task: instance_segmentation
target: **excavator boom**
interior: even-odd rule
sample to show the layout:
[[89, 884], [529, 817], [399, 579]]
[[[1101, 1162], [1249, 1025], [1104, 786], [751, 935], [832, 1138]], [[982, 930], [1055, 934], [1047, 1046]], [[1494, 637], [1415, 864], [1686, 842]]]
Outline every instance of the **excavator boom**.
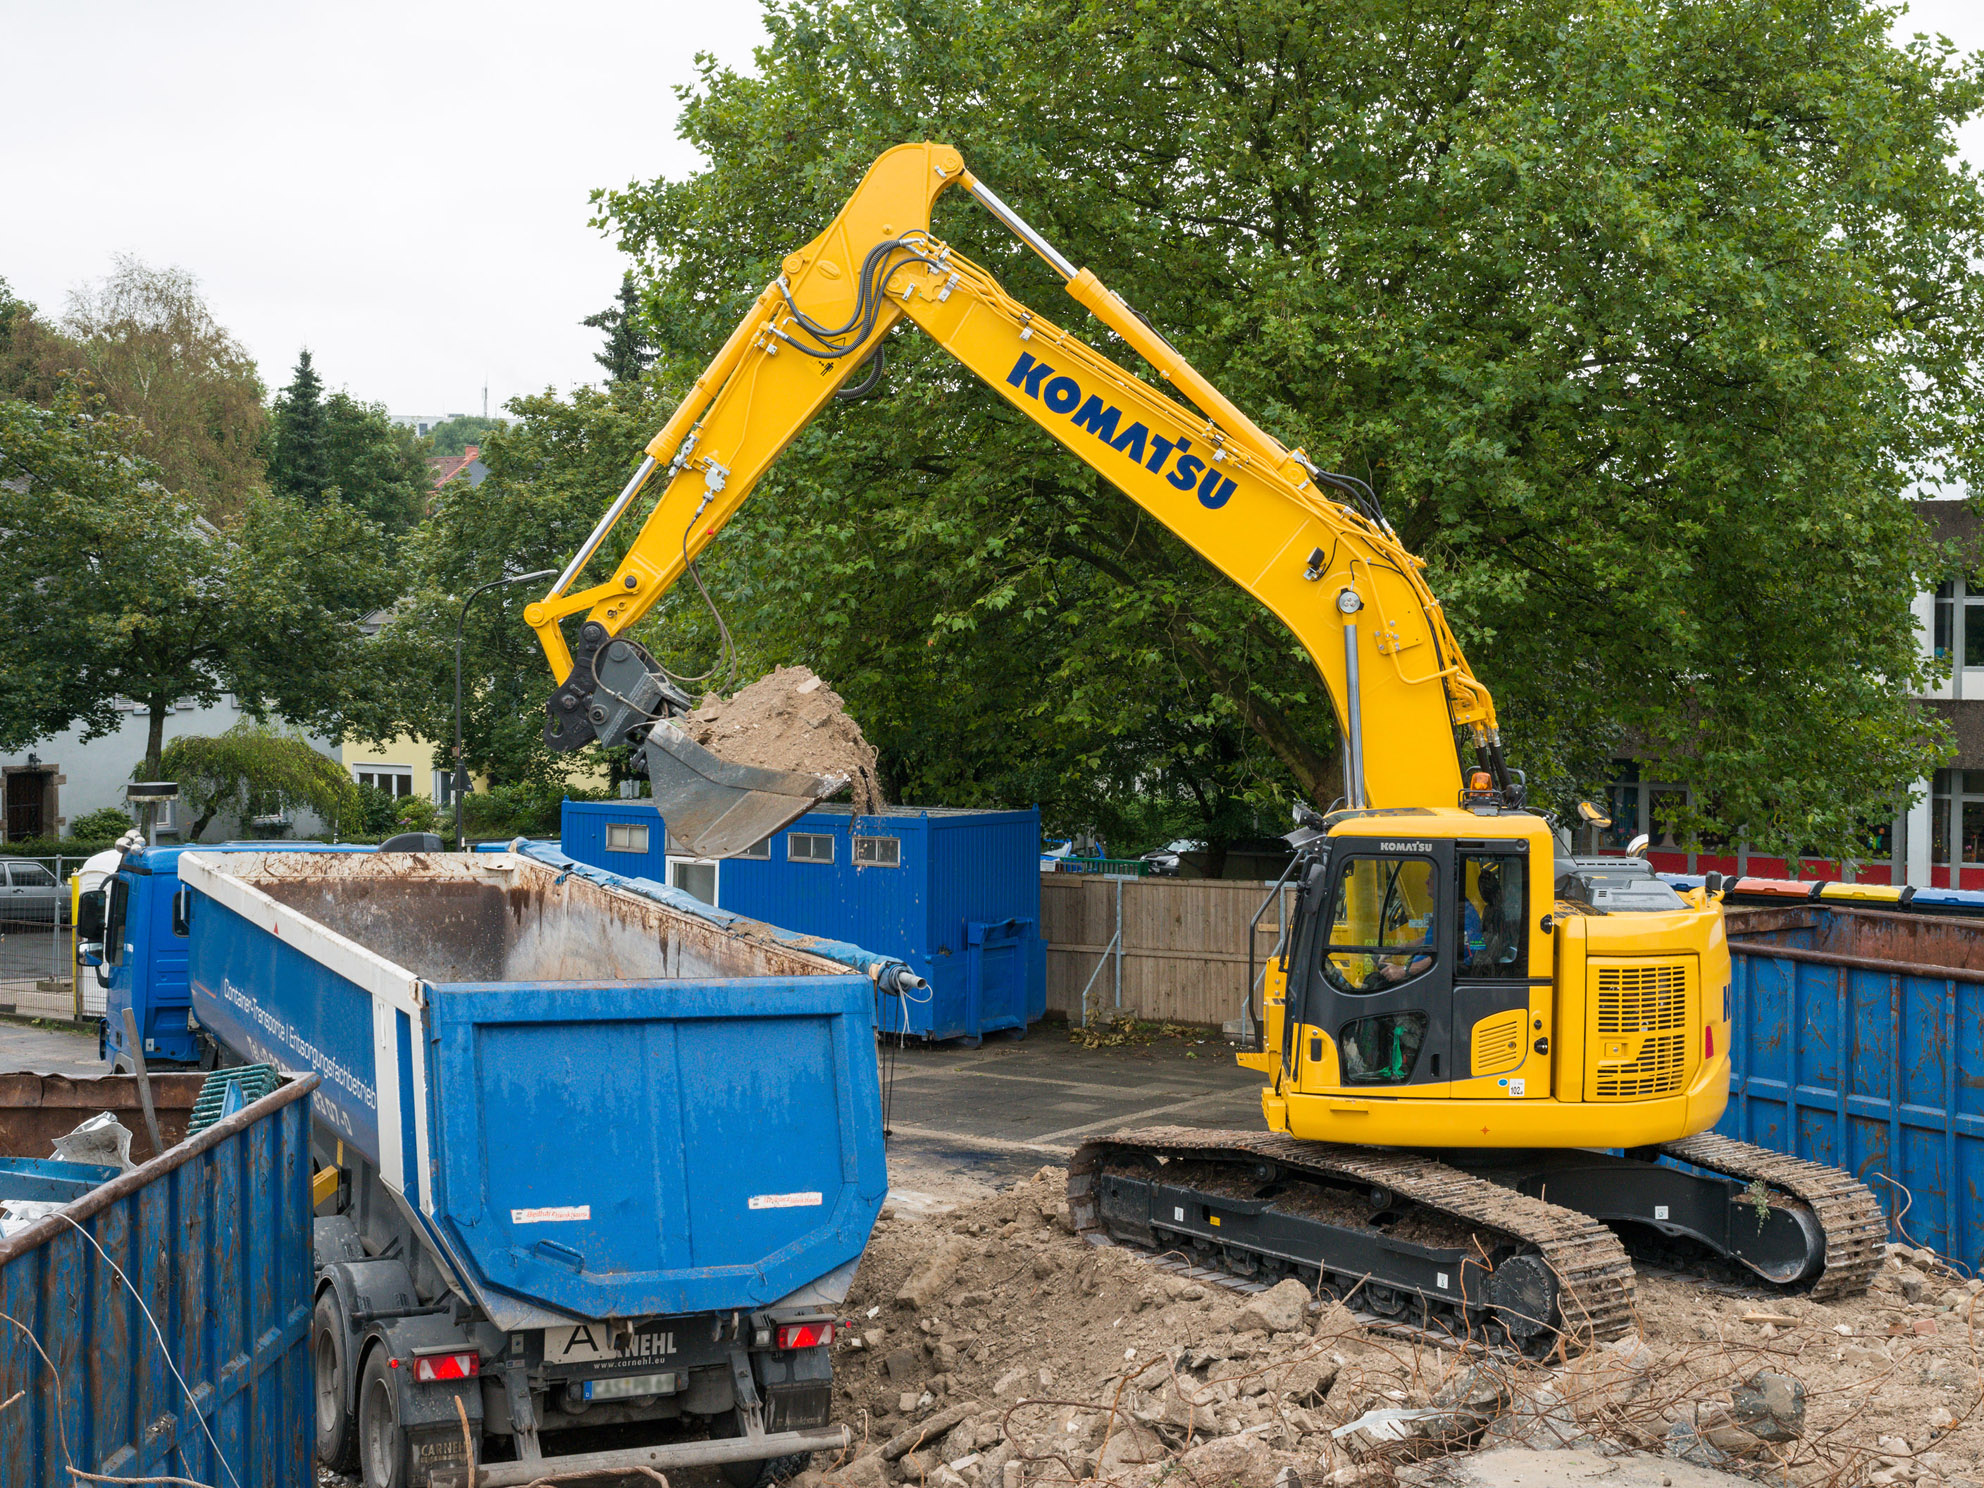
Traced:
[[[910, 319], [1004, 398], [1278, 616], [1309, 650], [1333, 700], [1346, 750], [1346, 794], [1352, 807], [1395, 808], [1458, 801], [1463, 781], [1455, 728], [1465, 729], [1512, 806], [1519, 803], [1502, 767], [1492, 699], [1469, 668], [1417, 559], [1402, 547], [1362, 483], [1328, 475], [1263, 431], [1091, 272], [1075, 268], [941, 144], [916, 143], [884, 153], [828, 228], [782, 266], [647, 450], [647, 459], [548, 594], [526, 612], [560, 684], [549, 705], [548, 741], [561, 748], [630, 741], [630, 720], [605, 691], [600, 656], [662, 597], [749, 495], [772, 461], [869, 359], [899, 320]], [[1150, 364], [1156, 381], [1144, 379], [1008, 295], [991, 275], [930, 233], [932, 205], [949, 188], [961, 185], [1065, 278], [1068, 295]], [[658, 802], [679, 839], [688, 808], [707, 818], [726, 785], [652, 755]], [[603, 582], [575, 589], [588, 562], [651, 482], [660, 485], [651, 509], [615, 571]], [[1364, 717], [1384, 719], [1385, 748], [1368, 756], [1362, 747]], [[561, 622], [585, 613], [576, 646], [569, 646]], [[762, 822], [777, 813], [746, 808], [739, 819]], [[681, 782], [680, 801], [662, 795], [668, 782]]]

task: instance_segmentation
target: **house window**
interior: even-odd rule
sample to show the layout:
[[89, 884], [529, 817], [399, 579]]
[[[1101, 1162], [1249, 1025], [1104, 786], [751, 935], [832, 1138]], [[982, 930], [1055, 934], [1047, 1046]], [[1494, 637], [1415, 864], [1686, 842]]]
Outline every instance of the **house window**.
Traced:
[[395, 797], [407, 797], [413, 795], [413, 774], [411, 766], [387, 765], [365, 765], [354, 768], [354, 775], [360, 785], [373, 787]]
[[834, 840], [831, 834], [790, 833], [788, 837], [788, 860], [798, 862], [829, 863], [834, 862]]
[[1953, 615], [1955, 603], [1955, 587], [1953, 582], [1946, 582], [1938, 586], [1934, 600], [1933, 631], [1934, 656], [1939, 660], [1948, 660], [1952, 655], [1954, 642], [1953, 635]]
[[1966, 866], [1984, 865], [1984, 770], [1951, 770], [1936, 771], [1932, 781], [1931, 802], [1931, 861], [1939, 865], [1950, 864], [1952, 841], [1960, 854], [1959, 862]]
[[609, 852], [645, 854], [649, 851], [649, 826], [645, 824], [627, 823], [607, 823], [605, 849]]
[[890, 837], [856, 836], [854, 840], [854, 862], [860, 866], [900, 866], [900, 839]]

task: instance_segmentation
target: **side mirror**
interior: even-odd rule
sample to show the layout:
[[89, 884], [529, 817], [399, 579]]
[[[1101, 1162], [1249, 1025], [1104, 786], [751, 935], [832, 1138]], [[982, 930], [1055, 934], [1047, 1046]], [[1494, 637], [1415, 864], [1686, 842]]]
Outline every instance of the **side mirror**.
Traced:
[[171, 926], [173, 935], [183, 938], [190, 935], [190, 915], [192, 900], [190, 888], [182, 887], [173, 896], [171, 907]]
[[1709, 896], [1713, 898], [1719, 897], [1724, 893], [1726, 882], [1724, 875], [1720, 872], [1712, 870], [1705, 875], [1704, 886]]
[[1581, 820], [1585, 825], [1597, 828], [1605, 828], [1612, 826], [1612, 818], [1591, 801], [1579, 801], [1576, 810]]
[[1644, 859], [1647, 855], [1651, 840], [1650, 835], [1642, 833], [1634, 837], [1628, 845], [1627, 852], [1629, 856]]
[[76, 916], [76, 935], [80, 941], [100, 941], [104, 930], [107, 893], [100, 887], [79, 895]]
[[78, 963], [82, 966], [100, 968], [103, 964], [103, 947], [100, 942], [90, 941], [78, 942], [76, 954]]

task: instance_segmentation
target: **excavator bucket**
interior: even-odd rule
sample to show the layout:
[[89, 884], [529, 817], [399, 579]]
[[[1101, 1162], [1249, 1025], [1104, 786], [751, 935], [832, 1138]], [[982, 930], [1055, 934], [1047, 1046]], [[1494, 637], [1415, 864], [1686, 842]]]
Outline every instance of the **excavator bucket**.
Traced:
[[652, 797], [672, 839], [685, 852], [696, 857], [723, 858], [743, 852], [849, 784], [847, 775], [815, 775], [728, 762], [694, 742], [674, 724], [663, 721], [653, 724], [644, 746]]

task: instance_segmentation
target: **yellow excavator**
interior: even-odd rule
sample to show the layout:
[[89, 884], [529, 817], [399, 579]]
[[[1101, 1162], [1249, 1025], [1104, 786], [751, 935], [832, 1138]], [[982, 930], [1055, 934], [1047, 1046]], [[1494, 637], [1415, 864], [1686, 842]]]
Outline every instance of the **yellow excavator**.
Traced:
[[[1298, 809], [1291, 927], [1261, 980], [1246, 1065], [1262, 1073], [1266, 1134], [1164, 1129], [1119, 1134], [1084, 1145], [1070, 1165], [1070, 1212], [1079, 1229], [1257, 1282], [1292, 1277], [1403, 1327], [1490, 1339], [1535, 1353], [1617, 1336], [1631, 1327], [1633, 1256], [1732, 1271], [1759, 1284], [1837, 1295], [1864, 1289], [1880, 1259], [1887, 1226], [1869, 1191], [1848, 1174], [1713, 1135], [1727, 1098], [1731, 967], [1717, 884], [1677, 892], [1637, 859], [1571, 857], [1568, 836], [1528, 809], [1521, 774], [1505, 765], [1492, 697], [1471, 671], [1436, 597], [1364, 482], [1328, 472], [1257, 427], [1123, 300], [1036, 233], [943, 143], [888, 150], [825, 231], [789, 257], [652, 443], [640, 467], [546, 596], [526, 610], [556, 677], [545, 737], [560, 750], [598, 742], [635, 748], [671, 835], [699, 854], [722, 856], [751, 846], [845, 782], [730, 763], [695, 745], [673, 722], [692, 702], [628, 632], [716, 535], [780, 452], [836, 394], [861, 391], [879, 375], [881, 342], [904, 317], [1269, 609], [1302, 641], [1328, 688], [1345, 748], [1345, 801], [1335, 810]], [[1015, 299], [929, 229], [933, 203], [953, 186], [964, 190], [1066, 280], [1067, 294], [1155, 370], [1142, 379]], [[609, 533], [658, 475], [660, 489], [624, 558], [604, 582], [573, 588]]]

